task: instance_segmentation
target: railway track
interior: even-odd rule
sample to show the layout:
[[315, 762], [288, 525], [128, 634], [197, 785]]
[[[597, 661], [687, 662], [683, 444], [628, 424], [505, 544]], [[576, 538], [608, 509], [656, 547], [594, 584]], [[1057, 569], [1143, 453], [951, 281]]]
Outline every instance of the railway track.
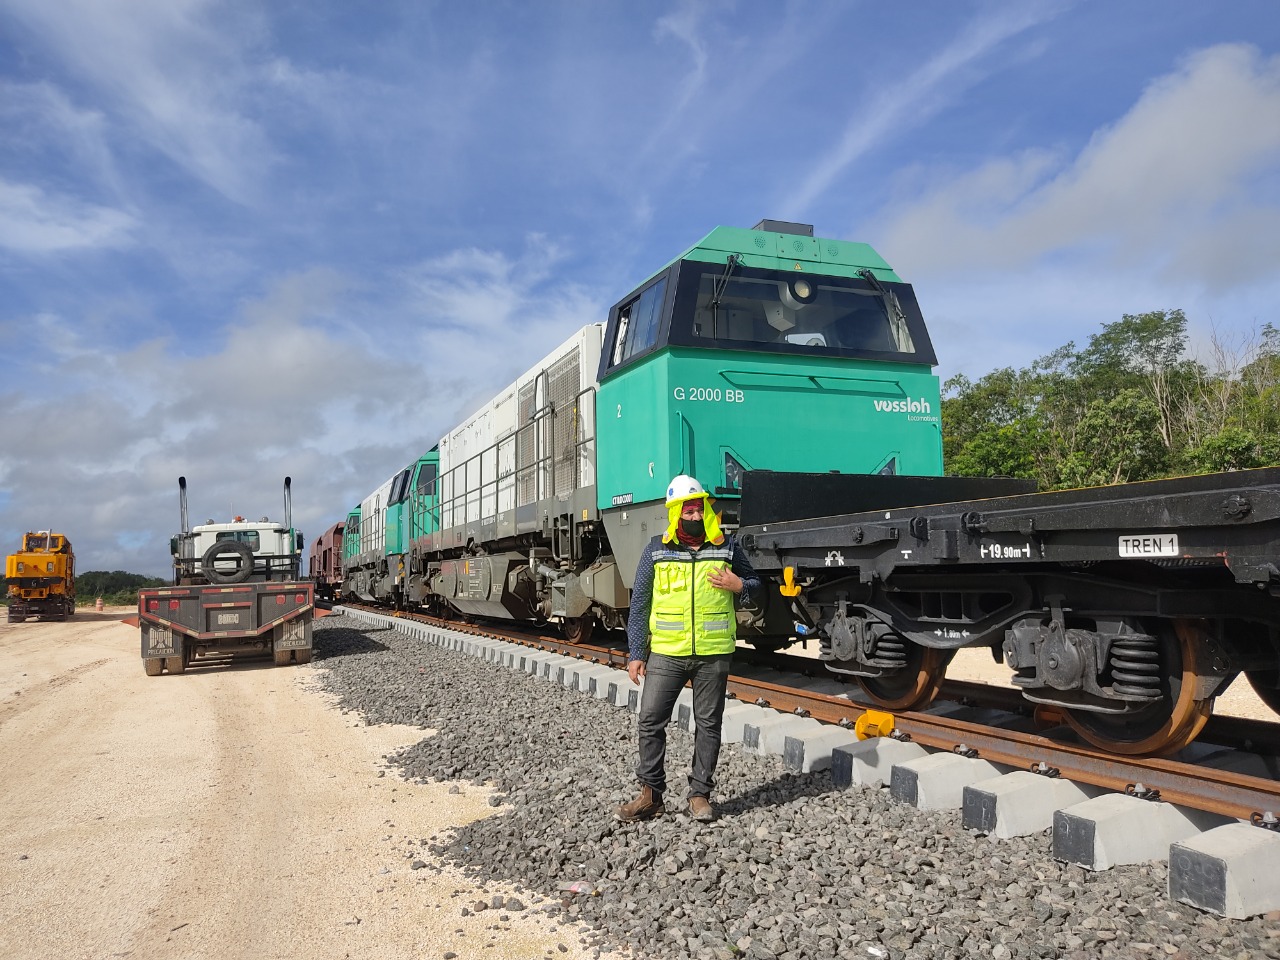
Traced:
[[[1229, 752], [1248, 752], [1276, 771], [1280, 749], [1280, 724], [1223, 717], [1213, 719], [1193, 751], [1197, 759], [1137, 758], [1108, 755], [1078, 741], [1053, 713], [1032, 713], [1017, 691], [985, 684], [947, 680], [932, 708], [892, 714], [892, 736], [933, 750], [953, 752], [1017, 770], [1026, 770], [1110, 791], [1126, 792], [1225, 817], [1270, 824], [1280, 812], [1280, 779], [1237, 772], [1220, 765]], [[858, 700], [859, 687], [829, 675], [816, 661], [800, 657], [740, 650], [729, 683], [729, 694], [740, 701], [850, 729], [872, 705]], [[498, 640], [622, 669], [628, 654], [625, 647], [570, 641], [560, 636], [509, 627], [444, 620], [416, 613], [398, 612], [396, 618], [485, 638]], [[359, 604], [345, 604], [352, 609], [386, 615], [386, 610]], [[846, 687], [848, 692], [827, 692], [835, 685]], [[965, 709], [947, 709], [946, 703]]]

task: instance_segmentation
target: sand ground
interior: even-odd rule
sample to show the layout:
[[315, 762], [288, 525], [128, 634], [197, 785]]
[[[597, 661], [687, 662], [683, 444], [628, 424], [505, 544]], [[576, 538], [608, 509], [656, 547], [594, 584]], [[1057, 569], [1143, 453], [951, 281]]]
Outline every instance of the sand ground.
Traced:
[[120, 623], [132, 608], [109, 608], [106, 612], [81, 611], [68, 623], [0, 623], [0, 954], [4, 958], [233, 958], [456, 957], [520, 958], [585, 956], [574, 928], [560, 927], [538, 910], [461, 916], [461, 908], [513, 889], [475, 886], [435, 863], [412, 870], [412, 858], [430, 859], [415, 842], [501, 811], [488, 806], [489, 791], [463, 783], [454, 795], [447, 784], [412, 785], [385, 769], [384, 756], [423, 737], [424, 731], [406, 727], [371, 727], [337, 709], [315, 684], [315, 666], [274, 667], [263, 661], [151, 678], [143, 674], [136, 628]]

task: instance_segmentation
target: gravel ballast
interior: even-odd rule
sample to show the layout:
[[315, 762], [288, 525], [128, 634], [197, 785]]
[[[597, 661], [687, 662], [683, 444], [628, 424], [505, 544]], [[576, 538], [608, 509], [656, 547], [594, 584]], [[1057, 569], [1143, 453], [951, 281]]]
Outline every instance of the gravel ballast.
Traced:
[[621, 825], [612, 810], [635, 794], [636, 716], [560, 686], [349, 617], [336, 614], [316, 622], [315, 657], [324, 686], [367, 723], [413, 724], [439, 731], [388, 760], [408, 778], [494, 785], [496, 814], [445, 836], [424, 839], [422, 857], [456, 863], [479, 883], [501, 880], [527, 889], [531, 905], [579, 925], [581, 941], [601, 953], [658, 958], [788, 960], [843, 957], [910, 958], [973, 956], [1008, 958], [1177, 957], [1280, 958], [1280, 915], [1235, 922], [1205, 914], [1166, 899], [1167, 864], [1154, 863], [1094, 873], [1053, 861], [1049, 835], [997, 841], [963, 830], [958, 811], [929, 815], [890, 801], [887, 790], [834, 790], [828, 772], [792, 775], [777, 758], [748, 755], [734, 744], [722, 748], [714, 798], [721, 819], [700, 825], [682, 811], [693, 738], [669, 727], [667, 815], [652, 822]]

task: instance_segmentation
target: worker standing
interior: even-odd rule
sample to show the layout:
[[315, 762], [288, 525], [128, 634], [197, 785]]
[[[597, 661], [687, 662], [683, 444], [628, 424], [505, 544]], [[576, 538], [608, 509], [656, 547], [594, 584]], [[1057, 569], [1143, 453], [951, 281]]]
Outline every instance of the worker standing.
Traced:
[[664, 812], [666, 728], [684, 683], [692, 681], [695, 740], [693, 762], [689, 781], [688, 810], [695, 819], [706, 822], [716, 818], [710, 799], [721, 740], [721, 727], [731, 658], [736, 645], [736, 606], [749, 602], [761, 581], [734, 538], [724, 536], [705, 489], [691, 476], [675, 476], [667, 489], [668, 528], [647, 545], [637, 565], [627, 628], [629, 643], [628, 674], [635, 685], [645, 678], [638, 719], [639, 760], [636, 769], [640, 795], [617, 809], [615, 817], [624, 822], [649, 819]]

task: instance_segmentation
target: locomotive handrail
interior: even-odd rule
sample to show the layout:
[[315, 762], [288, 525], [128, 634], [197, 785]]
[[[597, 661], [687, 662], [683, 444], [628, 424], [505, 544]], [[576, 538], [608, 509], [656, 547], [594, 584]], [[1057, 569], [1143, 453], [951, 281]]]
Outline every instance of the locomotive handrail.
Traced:
[[[882, 393], [903, 397], [907, 395], [899, 380], [893, 380], [820, 373], [793, 373], [785, 371], [758, 371], [731, 369], [722, 369], [717, 372], [724, 379], [735, 386], [754, 386], [767, 389], [767, 385], [760, 382], [770, 380], [786, 380], [788, 389], [798, 385], [790, 381], [798, 381], [802, 384], [806, 383], [817, 389], [826, 389], [820, 381], [834, 381], [856, 383], [866, 383], [887, 388], [891, 386], [897, 389], [865, 390], [856, 391], [863, 393]], [[734, 377], [744, 378], [736, 381]]]
[[[680, 453], [680, 473], [689, 475], [693, 474], [693, 425], [684, 414], [682, 410], [678, 409], [674, 411], [680, 425], [679, 449]], [[688, 440], [686, 443], [686, 425], [688, 429]]]
[[[560, 493], [556, 466], [566, 461], [574, 463], [570, 483], [576, 488], [581, 479], [582, 449], [595, 442], [596, 386], [593, 382], [574, 395], [573, 404], [558, 408], [550, 402], [535, 410], [529, 421], [517, 427], [515, 432], [494, 442], [438, 476], [438, 495], [435, 504], [419, 510], [416, 494], [410, 494], [413, 516], [435, 521], [434, 529], [425, 533], [439, 550], [456, 544], [444, 544], [444, 534], [483, 521], [485, 501], [491, 499], [497, 513], [497, 502], [504, 481], [513, 481], [516, 507], [526, 505], [520, 498], [521, 485], [533, 480], [533, 503]], [[557, 451], [556, 425], [561, 415], [571, 410], [581, 411], [586, 397], [590, 398], [591, 426], [564, 451]], [[533, 459], [527, 464], [520, 464], [521, 454], [526, 450], [520, 436], [532, 426]], [[512, 456], [513, 468], [502, 471], [502, 447], [513, 444]], [[495, 476], [486, 480], [485, 459], [492, 458]], [[469, 471], [474, 466], [477, 474], [475, 486], [471, 485]], [[477, 516], [471, 518], [469, 508], [474, 501]], [[585, 426], [587, 418], [578, 416], [577, 421]]]

